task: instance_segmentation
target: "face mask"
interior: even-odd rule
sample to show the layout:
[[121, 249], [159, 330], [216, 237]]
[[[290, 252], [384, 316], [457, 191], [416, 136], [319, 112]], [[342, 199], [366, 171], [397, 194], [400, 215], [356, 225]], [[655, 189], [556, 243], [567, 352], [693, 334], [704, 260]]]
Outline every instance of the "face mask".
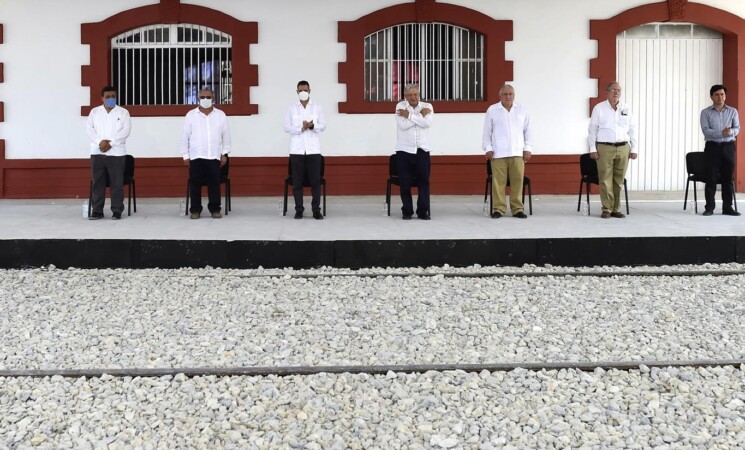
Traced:
[[104, 102], [106, 108], [111, 109], [115, 107], [116, 105], [116, 98], [106, 98]]
[[213, 104], [212, 99], [200, 99], [199, 102], [199, 104], [202, 108], [207, 109], [211, 108]]
[[306, 101], [309, 99], [310, 95], [307, 91], [302, 91], [298, 93], [298, 97], [300, 100], [301, 101]]

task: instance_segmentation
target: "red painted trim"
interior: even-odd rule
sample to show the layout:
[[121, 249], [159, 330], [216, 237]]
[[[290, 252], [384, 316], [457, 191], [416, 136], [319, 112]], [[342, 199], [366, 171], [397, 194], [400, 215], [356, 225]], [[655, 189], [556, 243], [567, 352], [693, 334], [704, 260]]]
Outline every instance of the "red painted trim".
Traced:
[[[2, 198], [85, 198], [88, 194], [90, 168], [88, 159], [4, 159], [4, 147], [0, 141], [0, 179], [4, 179], [5, 187]], [[388, 156], [357, 157], [344, 156], [340, 157], [326, 157], [326, 175], [329, 195], [384, 195], [388, 169]], [[233, 157], [231, 161], [231, 185], [235, 196], [280, 196], [283, 192], [283, 181], [287, 173], [287, 157]], [[483, 156], [432, 156], [432, 194], [483, 195], [486, 174]], [[180, 158], [137, 158], [135, 175], [138, 197], [179, 197], [185, 195], [187, 171]], [[578, 155], [547, 156], [535, 155], [525, 170], [532, 181], [534, 194], [572, 194], [577, 192], [579, 176]]]
[[[5, 140], [0, 138], [0, 198], [4, 197], [4, 171], [2, 168], [2, 163], [5, 159]], [[4, 102], [0, 101], [0, 122], [4, 122]], [[4, 64], [0, 62], [0, 83], [4, 83]], [[0, 45], [4, 43], [4, 31], [3, 24], [0, 24]]]
[[463, 27], [483, 34], [485, 38], [485, 55], [484, 80], [486, 86], [484, 102], [432, 102], [436, 111], [442, 113], [483, 112], [492, 104], [498, 102], [498, 93], [500, 86], [513, 77], [513, 62], [505, 60], [505, 42], [513, 39], [513, 23], [508, 20], [496, 20], [479, 12], [464, 7], [442, 3], [434, 3], [429, 0], [417, 0], [417, 2], [397, 5], [381, 9], [353, 21], [339, 21], [338, 26], [338, 41], [346, 44], [346, 61], [338, 64], [339, 83], [346, 83], [347, 101], [339, 103], [339, 113], [392, 113], [397, 102], [366, 102], [363, 97], [364, 67], [364, 37], [374, 32], [399, 24], [425, 22], [440, 22]]
[[[739, 74], [745, 74], [745, 58], [740, 58], [740, 53], [745, 50], [745, 19], [725, 11], [698, 3], [686, 3], [683, 11], [677, 10], [676, 14], [684, 14], [680, 20], [671, 20], [669, 2], [659, 2], [635, 7], [606, 20], [590, 20], [590, 38], [598, 41], [598, 57], [590, 61], [590, 77], [597, 79], [598, 96], [589, 100], [589, 113], [595, 105], [603, 100], [602, 95], [605, 86], [616, 78], [616, 36], [620, 32], [636, 26], [652, 22], [674, 22], [678, 21], [695, 23], [717, 30], [723, 34], [723, 84], [728, 87], [728, 103], [732, 106], [745, 105], [745, 89], [740, 89]], [[745, 157], [738, 157], [735, 173], [736, 190], [742, 192], [745, 188]]]
[[[175, 4], [174, 0], [164, 0], [160, 4], [136, 8], [124, 11], [97, 23], [86, 23], [81, 25], [81, 42], [90, 46], [90, 65], [81, 67], [82, 85], [90, 88], [90, 104], [81, 108], [81, 115], [87, 116], [91, 109], [100, 103], [100, 88], [110, 83], [111, 76], [110, 69], [111, 39], [118, 34], [134, 28], [161, 23], [191, 23], [211, 27], [230, 34], [233, 40], [233, 105], [223, 105], [223, 110], [229, 115], [249, 115], [258, 113], [258, 105], [250, 103], [250, 87], [258, 86], [258, 66], [250, 64], [250, 45], [258, 43], [258, 22], [243, 22], [221, 12], [208, 8], [186, 4]], [[126, 107], [132, 116], [181, 116], [193, 106], [180, 106], [146, 107], [148, 106]]]

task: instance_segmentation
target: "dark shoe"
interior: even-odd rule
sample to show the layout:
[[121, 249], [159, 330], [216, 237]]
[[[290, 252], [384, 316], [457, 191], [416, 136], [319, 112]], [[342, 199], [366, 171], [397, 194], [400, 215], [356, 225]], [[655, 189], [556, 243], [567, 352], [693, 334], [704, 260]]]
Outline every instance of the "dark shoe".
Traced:
[[418, 219], [423, 220], [431, 220], [431, 217], [427, 214], [423, 215], [417, 215]]
[[120, 220], [122, 216], [122, 213], [120, 212], [114, 212], [112, 216], [112, 219], [115, 220]]
[[324, 218], [323, 214], [319, 211], [315, 211], [314, 213], [313, 211], [313, 218], [317, 220], [323, 220]]
[[609, 215], [614, 218], [625, 218], [625, 215], [623, 213], [619, 212], [613, 212]]
[[104, 217], [103, 213], [91, 213], [90, 217], [89, 215], [89, 220], [98, 220], [103, 218]]
[[222, 218], [222, 215], [220, 211], [216, 211], [211, 213], [211, 217], [214, 219], [218, 219]]
[[496, 211], [494, 212], [492, 212], [490, 216], [493, 219], [497, 219], [502, 217], [502, 214]]
[[611, 213], [607, 211], [603, 211], [601, 215], [601, 218], [604, 219], [609, 219], [611, 217]]
[[403, 220], [410, 220], [412, 219], [412, 215], [411, 214], [407, 215], [405, 214], [402, 216]]
[[705, 216], [711, 216], [713, 215], [713, 211], [711, 210], [705, 210], [702, 215]]
[[294, 214], [294, 219], [302, 219], [303, 217], [303, 212], [299, 211], [296, 211], [295, 216]]
[[728, 210], [723, 210], [722, 214], [724, 215], [733, 216], [739, 216], [742, 214], [732, 209], [726, 209]]
[[525, 213], [521, 211], [513, 215], [513, 217], [521, 219], [527, 219], [528, 217]]
[[199, 212], [191, 212], [190, 215], [190, 219], [199, 219], [201, 215], [201, 213]]

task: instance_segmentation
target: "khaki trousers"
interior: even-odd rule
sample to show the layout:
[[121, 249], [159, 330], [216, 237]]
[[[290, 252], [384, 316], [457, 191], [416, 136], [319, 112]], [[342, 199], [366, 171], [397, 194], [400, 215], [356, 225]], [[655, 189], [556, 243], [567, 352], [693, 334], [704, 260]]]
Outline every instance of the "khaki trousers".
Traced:
[[510, 182], [510, 206], [511, 214], [514, 215], [524, 210], [522, 199], [524, 168], [525, 163], [521, 155], [516, 157], [496, 158], [491, 160], [492, 174], [492, 193], [493, 199], [492, 212], [498, 212], [503, 215], [506, 213], [506, 200], [505, 189], [508, 177]]
[[603, 212], [620, 212], [621, 189], [622, 190], [629, 158], [630, 148], [629, 144], [617, 147], [598, 143], [596, 147], [598, 152], [599, 158], [597, 161], [600, 191], [600, 196]]

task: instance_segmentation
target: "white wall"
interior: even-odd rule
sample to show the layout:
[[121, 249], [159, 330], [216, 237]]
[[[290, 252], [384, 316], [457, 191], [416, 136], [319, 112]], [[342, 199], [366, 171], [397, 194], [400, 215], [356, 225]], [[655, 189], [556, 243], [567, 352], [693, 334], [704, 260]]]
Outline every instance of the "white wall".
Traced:
[[[358, 1], [344, 0], [324, 0], [318, 8], [300, 0], [181, 0], [219, 10], [242, 20], [259, 22], [259, 43], [251, 48], [251, 64], [259, 64], [259, 86], [251, 90], [251, 102], [259, 105], [259, 115], [229, 118], [233, 136], [235, 156], [281, 156], [287, 153], [288, 137], [281, 131], [281, 120], [288, 104], [295, 99], [295, 83], [302, 78], [310, 81], [314, 100], [325, 106], [328, 127], [321, 141], [326, 155], [386, 155], [392, 151], [395, 135], [393, 115], [338, 114], [338, 103], [346, 98], [345, 86], [338, 83], [338, 63], [345, 60], [345, 46], [337, 42], [337, 20], [353, 20], [379, 9], [402, 2], [391, 0]], [[7, 158], [75, 158], [87, 156], [87, 144], [80, 107], [87, 103], [88, 90], [80, 85], [81, 66], [89, 63], [88, 47], [80, 44], [80, 23], [100, 21], [123, 10], [155, 3], [147, 0], [0, 0], [0, 22], [4, 24], [4, 44], [0, 46], [0, 61], [5, 62], [5, 83], [0, 85], [0, 100], [4, 101], [6, 122], [0, 124], [0, 138], [6, 139]], [[514, 74], [517, 99], [531, 110], [536, 154], [569, 154], [584, 151], [588, 114], [588, 99], [596, 95], [596, 81], [589, 78], [589, 61], [596, 56], [596, 42], [589, 39], [589, 19], [606, 19], [633, 7], [648, 3], [644, 0], [453, 0], [454, 4], [468, 7], [500, 20], [513, 20], [514, 40], [506, 45], [507, 58], [514, 61]], [[467, 114], [437, 114], [432, 136], [436, 154], [479, 154], [483, 114]], [[133, 130], [127, 146], [134, 156], [167, 157], [177, 156], [181, 117], [133, 118]], [[745, 17], [745, 1], [709, 0], [704, 3]]]

